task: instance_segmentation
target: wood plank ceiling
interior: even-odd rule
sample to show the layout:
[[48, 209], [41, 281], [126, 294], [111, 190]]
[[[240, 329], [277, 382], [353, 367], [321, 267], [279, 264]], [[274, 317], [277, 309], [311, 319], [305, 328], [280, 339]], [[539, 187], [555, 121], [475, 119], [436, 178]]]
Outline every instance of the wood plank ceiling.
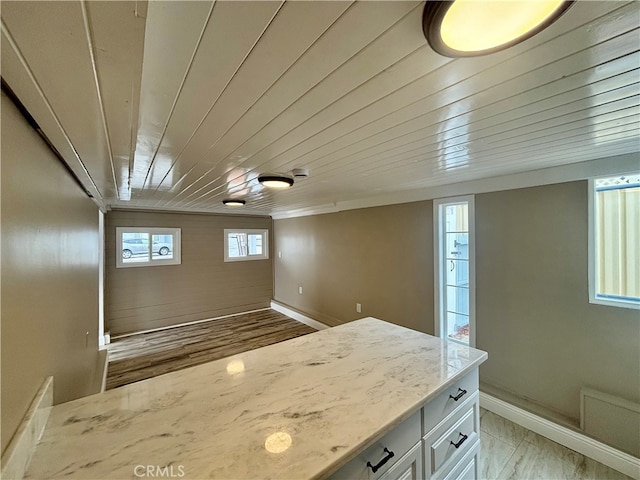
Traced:
[[[2, 1], [2, 75], [101, 206], [229, 213], [221, 199], [237, 196], [248, 201], [241, 213], [278, 214], [402, 191], [418, 191], [452, 183], [639, 152], [640, 4], [636, 2], [580, 1], [547, 30], [514, 48], [484, 57], [451, 59], [436, 54], [427, 44], [420, 27], [424, 2], [226, 1], [100, 2]], [[290, 172], [295, 167], [309, 168], [310, 176], [286, 191], [267, 191], [256, 180], [260, 172]]]

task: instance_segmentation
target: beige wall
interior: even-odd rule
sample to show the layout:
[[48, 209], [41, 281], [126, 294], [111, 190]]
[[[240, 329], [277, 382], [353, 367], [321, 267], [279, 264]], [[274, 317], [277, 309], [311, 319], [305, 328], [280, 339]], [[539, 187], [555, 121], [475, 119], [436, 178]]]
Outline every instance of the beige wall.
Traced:
[[[275, 299], [332, 326], [366, 316], [373, 316], [418, 330], [433, 333], [433, 231], [431, 202], [418, 202], [407, 204], [348, 211], [337, 213], [274, 221], [275, 243]], [[356, 302], [362, 303], [362, 313], [356, 313]], [[298, 286], [303, 286], [302, 296], [298, 292]], [[283, 254], [278, 259], [277, 251]]]
[[[476, 195], [477, 315], [477, 347], [489, 351], [489, 359], [481, 368], [481, 379], [485, 385], [491, 385], [569, 417], [576, 423], [579, 416], [579, 387], [586, 386], [638, 402], [640, 394], [640, 323], [637, 311], [589, 304], [587, 284], [587, 182], [563, 184]], [[274, 221], [276, 250], [282, 250], [282, 259], [275, 258], [276, 299], [331, 325], [370, 315], [433, 333], [433, 275], [432, 202], [420, 202], [408, 204], [349, 211], [338, 213]], [[359, 300], [363, 305], [363, 314], [356, 314], [354, 306]], [[298, 284], [303, 286], [303, 296], [297, 293]]]
[[477, 347], [489, 351], [489, 359], [481, 368], [481, 380], [575, 419], [579, 418], [579, 387], [586, 386], [636, 402], [640, 401], [640, 318], [637, 310], [590, 304], [588, 300], [587, 213], [587, 181], [476, 195], [477, 319]]
[[[256, 309], [268, 307], [273, 294], [272, 260], [258, 260], [224, 263], [224, 236], [222, 231], [226, 228], [250, 228], [271, 229], [271, 219], [267, 217], [186, 214], [130, 211], [110, 211], [106, 219], [106, 291], [105, 296], [106, 328], [114, 335], [156, 328]], [[125, 268], [115, 268], [115, 227], [172, 227], [181, 228], [182, 252], [182, 263], [177, 265]]]
[[2, 135], [1, 230], [2, 234], [1, 297], [2, 334], [1, 343], [1, 443], [4, 450], [42, 382], [47, 376], [54, 375], [54, 402], [61, 403], [90, 393], [97, 359], [98, 295], [98, 209], [77, 185], [45, 144], [26, 122], [8, 98], [2, 93]]

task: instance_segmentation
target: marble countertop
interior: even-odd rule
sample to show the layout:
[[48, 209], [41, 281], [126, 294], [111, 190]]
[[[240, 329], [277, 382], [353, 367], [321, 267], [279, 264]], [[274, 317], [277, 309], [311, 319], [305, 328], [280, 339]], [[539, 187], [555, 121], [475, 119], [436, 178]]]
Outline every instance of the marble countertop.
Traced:
[[372, 318], [360, 320], [234, 356], [136, 383], [53, 407], [47, 426], [26, 473], [26, 478], [48, 478], [121, 479], [148, 476], [147, 467], [175, 478], [264, 479], [302, 479], [321, 478], [331, 473], [419, 408], [433, 396], [486, 359], [486, 353]]

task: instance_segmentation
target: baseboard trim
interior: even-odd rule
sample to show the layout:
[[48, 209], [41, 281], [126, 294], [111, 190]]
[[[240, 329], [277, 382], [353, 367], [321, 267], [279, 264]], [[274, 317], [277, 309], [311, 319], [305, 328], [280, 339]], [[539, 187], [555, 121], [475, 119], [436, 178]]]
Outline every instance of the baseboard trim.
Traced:
[[538, 416], [504, 401], [480, 391], [480, 403], [481, 407], [562, 445], [636, 479], [640, 479], [640, 459], [591, 438], [585, 435]]
[[318, 330], [323, 330], [331, 327], [289, 308], [275, 301], [271, 301], [271, 308], [298, 321]]
[[145, 333], [149, 333], [171, 329], [186, 326], [198, 324], [245, 314], [253, 313], [263, 311], [269, 310], [271, 308], [269, 307], [264, 308], [241, 312], [210, 318], [188, 322], [151, 329], [129, 333], [117, 335], [110, 336], [109, 343], [114, 340], [128, 337]]
[[104, 352], [103, 356], [100, 360], [101, 372], [101, 380], [100, 393], [104, 393], [106, 389], [107, 378], [108, 372], [109, 356], [109, 352], [106, 348], [99, 351]]
[[1, 462], [2, 466], [0, 476], [3, 479], [19, 480], [23, 478], [36, 446], [42, 435], [50, 414], [53, 403], [53, 376], [46, 378], [34, 398], [2, 457]]

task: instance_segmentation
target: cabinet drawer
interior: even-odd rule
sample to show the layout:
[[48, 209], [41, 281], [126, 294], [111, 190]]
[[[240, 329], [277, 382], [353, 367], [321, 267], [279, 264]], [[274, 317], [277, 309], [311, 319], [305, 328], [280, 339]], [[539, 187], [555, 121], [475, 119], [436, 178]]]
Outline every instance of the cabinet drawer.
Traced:
[[477, 441], [476, 443], [462, 459], [459, 463], [454, 466], [448, 474], [442, 480], [476, 480], [478, 477], [478, 457], [480, 445]]
[[419, 441], [415, 446], [393, 465], [379, 480], [419, 480], [423, 479], [422, 454], [421, 444]]
[[463, 404], [455, 413], [449, 417], [424, 438], [425, 444], [425, 467], [428, 476], [447, 471], [463, 457], [478, 441], [479, 416], [478, 397], [477, 393]]
[[[332, 479], [367, 480], [376, 480], [382, 476], [418, 443], [420, 447], [421, 435], [420, 409], [365, 450], [328, 478]], [[367, 465], [368, 461], [373, 466], [378, 465], [383, 459], [390, 456], [389, 452], [393, 452], [393, 456], [375, 472]]]
[[478, 369], [472, 371], [446, 389], [433, 399], [423, 408], [424, 422], [424, 428], [423, 435], [427, 434], [478, 390]]
[[463, 470], [457, 475], [455, 475], [445, 480], [476, 480], [477, 474], [476, 456], [472, 457], [470, 462], [466, 464], [462, 464]]

